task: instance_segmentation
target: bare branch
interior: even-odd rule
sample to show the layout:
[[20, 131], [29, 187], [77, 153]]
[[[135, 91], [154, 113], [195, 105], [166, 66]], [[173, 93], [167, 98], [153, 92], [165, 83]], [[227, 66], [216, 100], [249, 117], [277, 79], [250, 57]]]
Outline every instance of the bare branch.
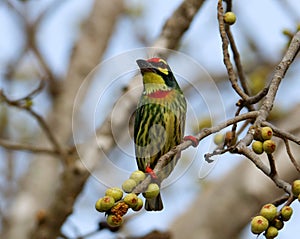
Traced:
[[[59, 152], [62, 157], [64, 154], [62, 148], [48, 125], [45, 121], [44, 118], [34, 111], [31, 107], [26, 105], [26, 100], [32, 100], [27, 97], [27, 96], [19, 101], [20, 100], [11, 100], [6, 96], [2, 90], [0, 90], [0, 95], [1, 99], [5, 101], [8, 105], [24, 110], [27, 112], [36, 119], [38, 123], [46, 135], [50, 142], [51, 142], [55, 149], [55, 151]], [[33, 95], [38, 94], [36, 93], [42, 89], [42, 87], [41, 89], [42, 84], [40, 84], [40, 86], [29, 94], [30, 98]]]
[[[237, 48], [236, 44], [229, 25], [226, 25], [225, 28], [226, 34], [227, 34], [231, 49], [233, 53], [234, 60], [236, 67], [238, 76], [242, 87], [244, 92], [245, 92], [249, 97], [250, 93], [246, 80], [246, 76], [245, 76], [242, 64], [241, 65], [240, 55]], [[231, 11], [227, 3], [227, 11]], [[230, 4], [231, 6], [231, 2], [230, 0]]]
[[256, 166], [258, 168], [267, 176], [271, 178], [278, 187], [281, 188], [289, 194], [291, 194], [291, 188], [290, 184], [286, 182], [279, 178], [277, 174], [273, 175], [272, 176], [271, 171], [262, 161], [254, 152], [245, 146], [243, 144], [242, 148], [243, 147], [241, 151], [239, 152], [242, 154], [252, 161]]
[[266, 122], [262, 122], [262, 126], [267, 126], [271, 128], [272, 128], [272, 131], [273, 129], [275, 135], [281, 138], [290, 140], [291, 141], [299, 145], [300, 145], [300, 138], [295, 135], [277, 127], [274, 125], [270, 123], [265, 121]]
[[[169, 19], [165, 22], [164, 26], [160, 35], [153, 45], [153, 47], [165, 48], [170, 49], [175, 49], [177, 48], [181, 38], [188, 29], [193, 19], [204, 2], [204, 0], [184, 0], [181, 5], [177, 8]], [[157, 53], [160, 55], [164, 55], [165, 52], [161, 48], [161, 52]]]
[[287, 152], [291, 161], [295, 167], [298, 172], [300, 172], [300, 166], [297, 162], [291, 151], [290, 144], [289, 146], [289, 142], [288, 140], [284, 138], [283, 140], [285, 144]]
[[[261, 107], [259, 110], [259, 114], [254, 123], [254, 126], [261, 126], [264, 121], [265, 123], [269, 114], [272, 109], [276, 94], [278, 90], [281, 81], [284, 77], [289, 67], [292, 63], [298, 53], [300, 49], [300, 31], [295, 34], [292, 40], [289, 47], [286, 52], [283, 58], [276, 68], [274, 74], [270, 83], [268, 92], [265, 97]], [[253, 139], [253, 134], [249, 133], [237, 144], [236, 149], [239, 153], [241, 150], [243, 148], [251, 143]]]
[[40, 146], [31, 145], [27, 144], [19, 143], [15, 143], [8, 140], [2, 139], [0, 139], [0, 145], [5, 148], [11, 150], [15, 150], [28, 151], [34, 153], [38, 153], [54, 155], [58, 155], [59, 153], [59, 152], [52, 149], [44, 148]]
[[220, 34], [222, 40], [223, 58], [224, 63], [226, 67], [229, 78], [230, 81], [233, 88], [240, 97], [245, 101], [247, 101], [249, 97], [240, 87], [238, 83], [237, 77], [234, 71], [233, 66], [230, 60], [230, 55], [228, 49], [229, 42], [227, 37], [223, 15], [223, 11], [222, 0], [218, 0], [218, 18]]
[[271, 178], [278, 177], [277, 172], [277, 171], [274, 158], [272, 154], [267, 154], [268, 159], [270, 167], [270, 174], [269, 174]]

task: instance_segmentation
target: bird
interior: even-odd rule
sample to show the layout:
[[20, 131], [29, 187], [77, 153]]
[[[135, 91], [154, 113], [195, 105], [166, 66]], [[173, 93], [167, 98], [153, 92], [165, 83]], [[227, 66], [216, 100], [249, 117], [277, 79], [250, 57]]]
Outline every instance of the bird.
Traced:
[[[139, 100], [135, 114], [134, 133], [135, 152], [138, 169], [144, 172], [148, 173], [152, 171], [156, 165], [160, 157], [164, 155], [174, 147], [182, 142], [184, 133], [187, 107], [186, 99], [170, 67], [164, 59], [156, 57], [147, 60], [139, 59], [136, 61], [143, 79], [143, 91]], [[179, 159], [180, 154], [175, 154], [156, 176], [152, 174], [152, 180], [160, 186], [161, 182], [170, 175]], [[152, 199], [146, 199], [145, 208], [148, 211], [159, 211], [163, 209], [163, 203], [159, 192], [158, 196]]]

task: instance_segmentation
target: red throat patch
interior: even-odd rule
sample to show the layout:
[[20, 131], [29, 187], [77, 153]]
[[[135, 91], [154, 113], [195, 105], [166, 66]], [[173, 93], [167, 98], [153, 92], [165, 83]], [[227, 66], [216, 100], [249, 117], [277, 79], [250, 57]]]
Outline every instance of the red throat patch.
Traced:
[[171, 91], [163, 91], [159, 90], [154, 92], [153, 92], [149, 94], [148, 93], [148, 97], [153, 98], [165, 98], [169, 93], [170, 95]]

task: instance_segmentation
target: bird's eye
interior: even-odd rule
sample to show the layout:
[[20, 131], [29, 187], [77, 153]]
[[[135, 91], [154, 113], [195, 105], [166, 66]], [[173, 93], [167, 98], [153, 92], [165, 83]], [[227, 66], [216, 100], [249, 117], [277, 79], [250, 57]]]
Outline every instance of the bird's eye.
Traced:
[[157, 67], [165, 69], [166, 68], [166, 64], [163, 62], [158, 62], [157, 65]]

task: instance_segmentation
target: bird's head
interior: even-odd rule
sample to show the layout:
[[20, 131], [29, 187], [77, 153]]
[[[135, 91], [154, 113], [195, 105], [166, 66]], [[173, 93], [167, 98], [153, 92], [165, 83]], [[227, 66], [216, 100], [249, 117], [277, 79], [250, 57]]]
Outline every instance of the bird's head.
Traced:
[[179, 86], [169, 66], [165, 60], [161, 58], [151, 58], [147, 60], [139, 59], [136, 61], [140, 69], [141, 73], [143, 76], [143, 81], [144, 85], [149, 84], [157, 84], [169, 89], [179, 89]]

